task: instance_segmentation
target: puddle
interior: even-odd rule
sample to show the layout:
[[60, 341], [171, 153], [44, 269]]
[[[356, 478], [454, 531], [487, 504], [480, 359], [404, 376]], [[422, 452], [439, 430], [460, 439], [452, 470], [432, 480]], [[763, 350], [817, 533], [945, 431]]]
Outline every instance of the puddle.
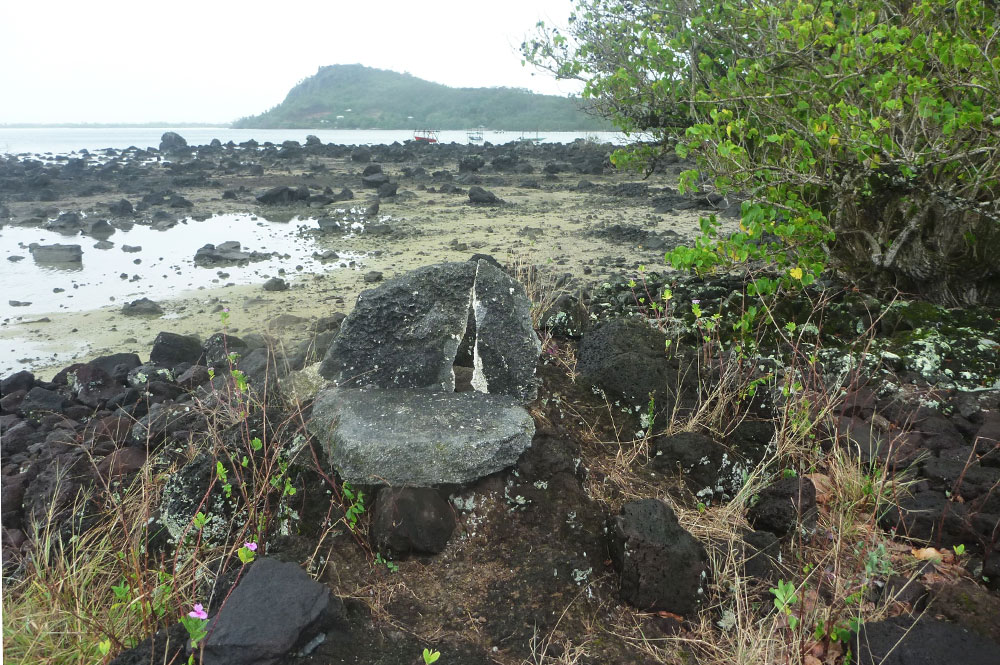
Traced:
[[[297, 275], [347, 268], [362, 257], [362, 253], [345, 251], [337, 244], [341, 237], [320, 234], [317, 219], [294, 218], [287, 222], [274, 222], [248, 214], [224, 214], [199, 221], [189, 218], [168, 229], [160, 230], [137, 224], [126, 230], [117, 230], [106, 239], [114, 245], [106, 249], [94, 248], [99, 239], [82, 235], [68, 236], [44, 229], [29, 227], [0, 227], [0, 270], [2, 274], [3, 294], [0, 301], [0, 323], [52, 312], [76, 312], [123, 304], [144, 297], [157, 301], [172, 298], [183, 292], [201, 288], [263, 282], [274, 275], [292, 279]], [[233, 240], [239, 241], [243, 252], [275, 253], [271, 258], [242, 265], [200, 266], [194, 263], [195, 252], [207, 243], [216, 245]], [[39, 265], [28, 250], [31, 243], [48, 244], [79, 244], [83, 251], [82, 263], [61, 265]], [[340, 259], [322, 262], [313, 257], [314, 252], [335, 251]], [[23, 256], [22, 260], [10, 261], [10, 256]], [[10, 301], [30, 304], [13, 306]]]
[[31, 369], [31, 365], [65, 366], [90, 350], [91, 346], [90, 342], [83, 339], [74, 339], [66, 340], [58, 348], [54, 348], [52, 342], [28, 336], [18, 337], [15, 347], [11, 347], [8, 340], [0, 341], [0, 375], [5, 377], [14, 372], [24, 369]]

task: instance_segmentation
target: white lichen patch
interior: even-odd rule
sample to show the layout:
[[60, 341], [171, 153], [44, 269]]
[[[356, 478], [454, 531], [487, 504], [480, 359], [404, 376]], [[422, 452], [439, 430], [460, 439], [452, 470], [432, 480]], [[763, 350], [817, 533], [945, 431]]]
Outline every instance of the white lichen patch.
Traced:
[[477, 500], [476, 494], [471, 494], [466, 497], [459, 495], [453, 495], [449, 498], [451, 502], [457, 510], [465, 512], [471, 512], [476, 508]]
[[522, 509], [532, 502], [522, 495], [518, 494], [512, 496], [511, 491], [513, 488], [513, 481], [508, 481], [504, 488], [504, 497], [508, 504], [512, 506], [511, 510]]

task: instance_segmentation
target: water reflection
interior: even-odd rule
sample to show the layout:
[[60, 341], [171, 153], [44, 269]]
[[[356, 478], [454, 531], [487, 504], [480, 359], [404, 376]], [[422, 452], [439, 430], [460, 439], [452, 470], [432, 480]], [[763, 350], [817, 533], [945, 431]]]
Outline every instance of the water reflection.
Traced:
[[[349, 267], [362, 256], [342, 248], [339, 235], [320, 234], [317, 219], [296, 217], [278, 222], [266, 220], [250, 214], [224, 214], [199, 221], [189, 217], [174, 224], [116, 224], [110, 234], [102, 227], [98, 237], [79, 235], [71, 237], [47, 227], [0, 227], [0, 267], [5, 297], [0, 303], [0, 319], [58, 311], [82, 311], [126, 302], [139, 298], [166, 299], [188, 290], [215, 285], [256, 283], [280, 274], [307, 273]], [[237, 240], [244, 252], [259, 260], [229, 264], [194, 265], [194, 256], [206, 244], [219, 245]], [[79, 260], [65, 260], [75, 253], [65, 247], [79, 245]], [[337, 258], [331, 261], [331, 250]]]

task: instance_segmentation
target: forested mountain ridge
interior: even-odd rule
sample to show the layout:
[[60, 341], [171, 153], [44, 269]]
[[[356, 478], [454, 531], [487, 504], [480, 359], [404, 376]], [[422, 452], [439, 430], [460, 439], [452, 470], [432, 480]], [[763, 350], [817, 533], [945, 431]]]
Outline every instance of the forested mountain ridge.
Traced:
[[606, 120], [588, 114], [583, 110], [585, 101], [578, 98], [534, 94], [526, 90], [509, 88], [455, 88], [431, 82], [409, 75], [357, 65], [333, 65], [319, 68], [316, 74], [302, 81], [291, 89], [282, 103], [259, 115], [242, 118], [232, 125], [237, 128], [411, 129], [415, 128], [464, 129], [482, 126], [490, 129], [555, 131], [610, 130], [611, 126]]

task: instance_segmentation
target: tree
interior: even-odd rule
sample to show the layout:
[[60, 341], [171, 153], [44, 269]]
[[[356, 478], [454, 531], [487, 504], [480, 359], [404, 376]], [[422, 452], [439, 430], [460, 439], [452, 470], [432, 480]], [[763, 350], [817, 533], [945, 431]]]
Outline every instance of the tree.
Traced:
[[696, 246], [667, 255], [675, 266], [707, 270], [758, 257], [772, 262], [786, 283], [809, 282], [828, 266], [845, 271], [860, 282], [915, 292], [945, 305], [1000, 303], [1000, 18], [995, 0], [850, 0], [813, 3], [796, 0], [579, 0], [564, 32], [539, 24], [538, 35], [521, 46], [527, 60], [558, 75], [585, 81], [585, 94], [626, 133], [648, 135], [653, 141], [619, 151], [614, 158], [620, 166], [650, 169], [667, 149], [694, 159], [699, 170], [682, 173], [681, 185], [746, 196], [739, 233], [722, 236], [714, 219], [702, 220], [703, 235]]

